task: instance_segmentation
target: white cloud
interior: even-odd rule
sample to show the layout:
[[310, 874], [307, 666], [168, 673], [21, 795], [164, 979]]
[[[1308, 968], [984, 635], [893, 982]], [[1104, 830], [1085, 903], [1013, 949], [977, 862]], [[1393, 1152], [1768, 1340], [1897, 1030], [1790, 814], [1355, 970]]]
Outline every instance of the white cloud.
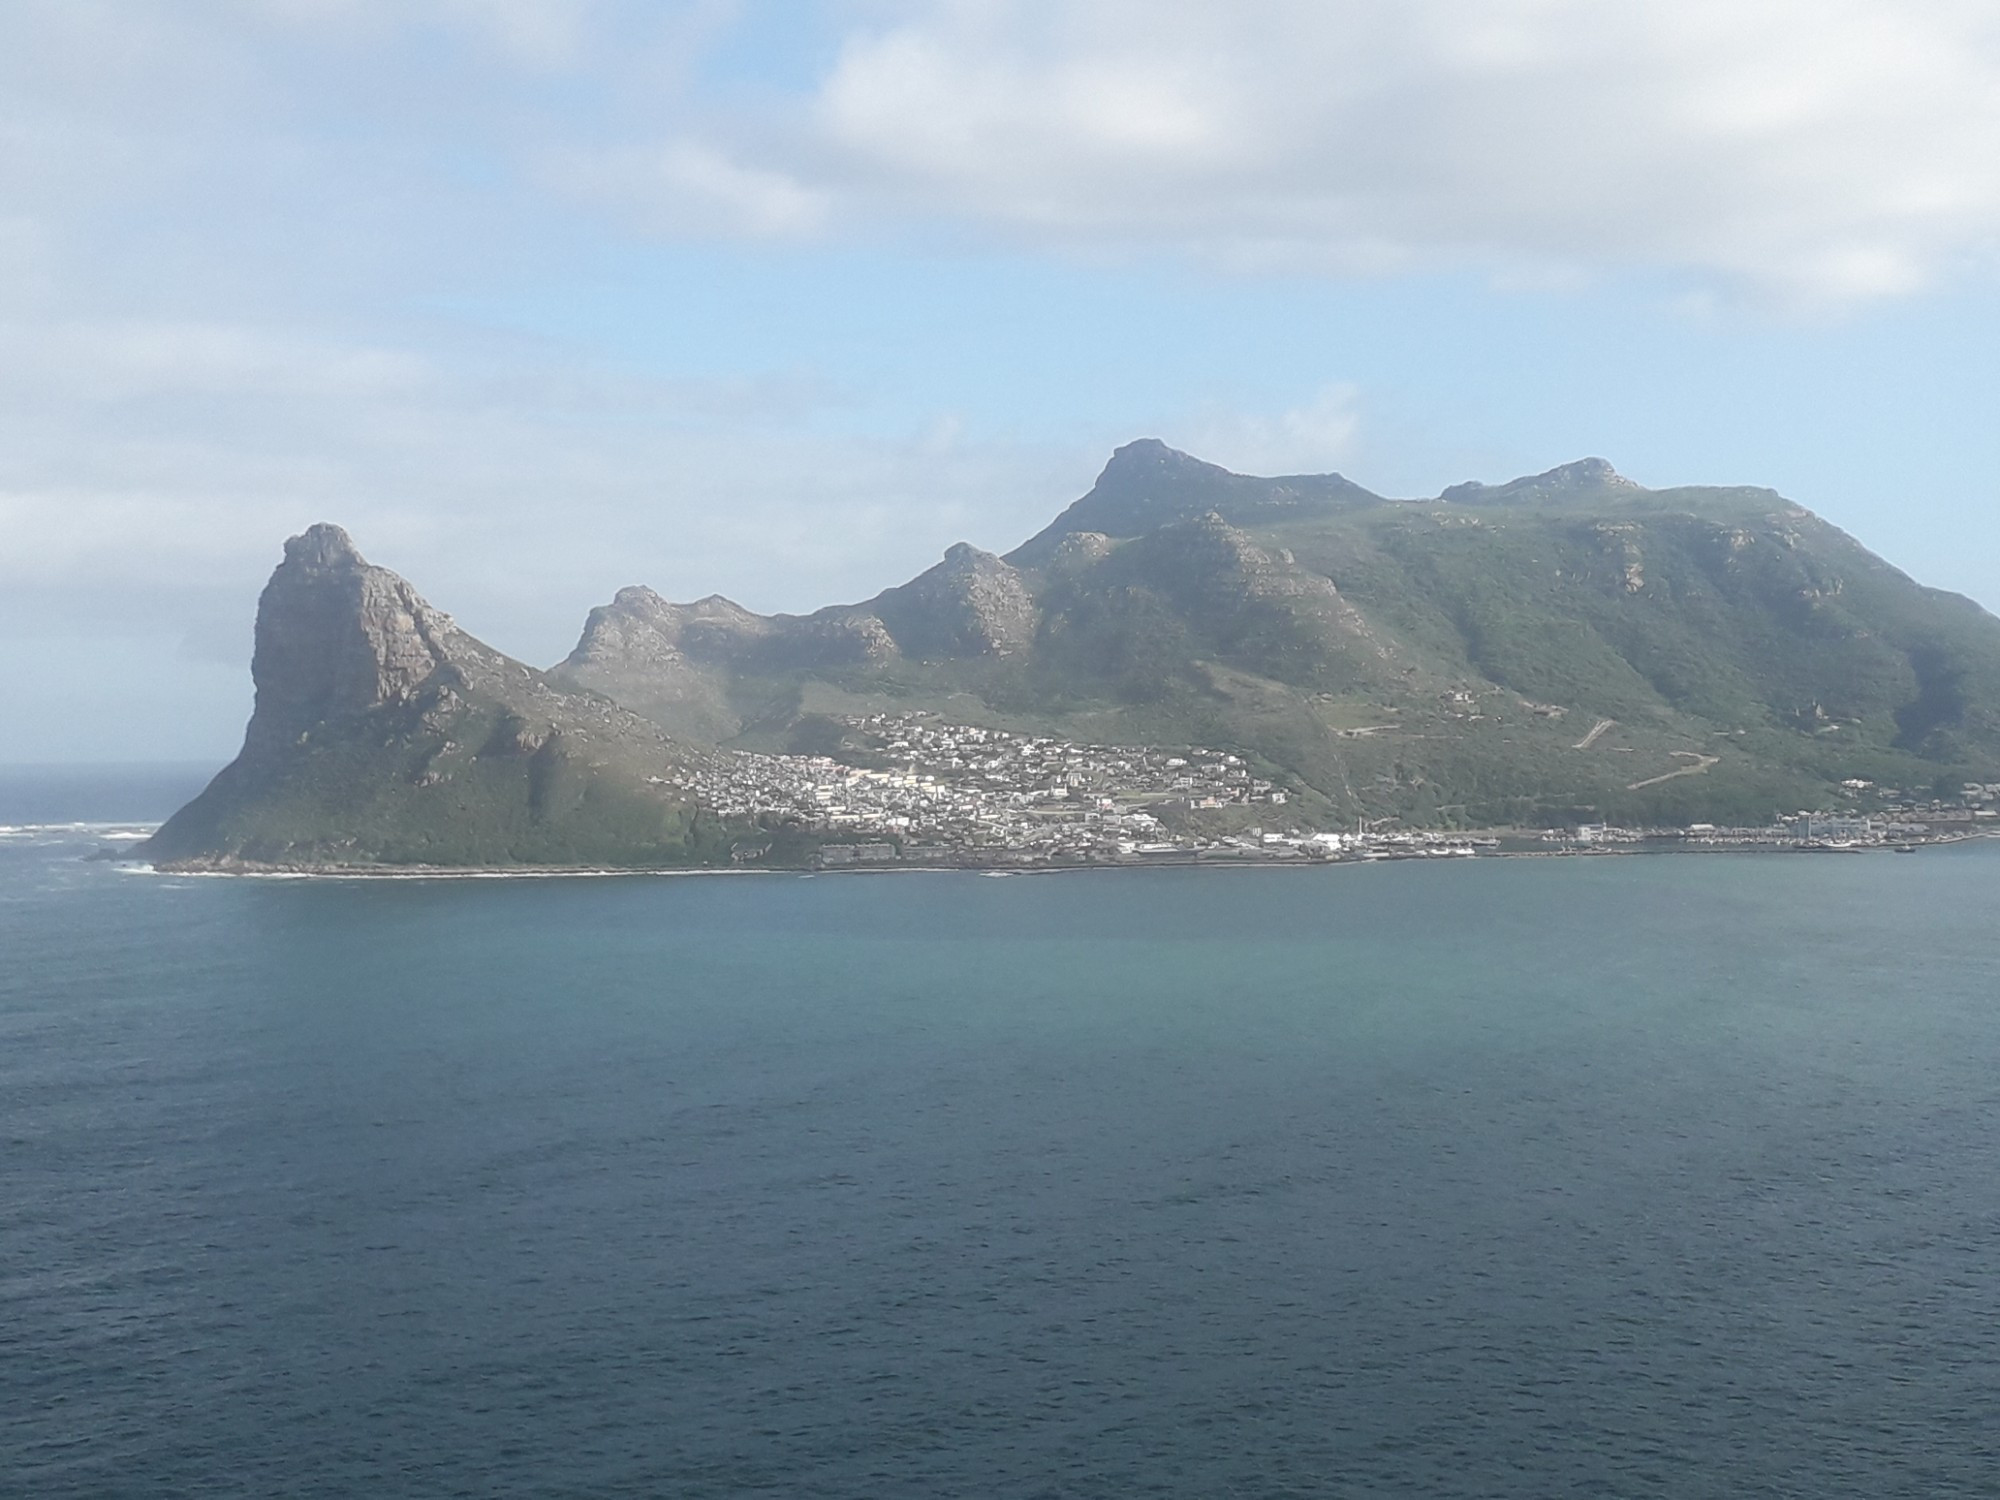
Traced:
[[[1181, 253], [1224, 267], [1377, 275], [1415, 267], [1480, 267], [1510, 285], [1629, 270], [1666, 272], [1702, 288], [1835, 306], [1918, 291], [1991, 254], [2000, 237], [2000, 12], [1990, 0], [1034, 0], [895, 0], [806, 8], [842, 38], [814, 84], [703, 84], [701, 60], [742, 11], [732, 0], [198, 0], [172, 6], [21, 0], [13, 32], [25, 60], [0, 71], [14, 98], [0, 112], [0, 187], [56, 197], [200, 172], [199, 146], [237, 126], [231, 149], [349, 97], [383, 129], [365, 148], [388, 156], [402, 130], [436, 133], [450, 117], [557, 196], [612, 206], [660, 236], [783, 238], [944, 226], [1017, 244], [1075, 252]], [[414, 65], [416, 37], [446, 40], [437, 79]], [[536, 97], [533, 74], [566, 73], [575, 95]]]
[[1514, 275], [1635, 266], [1680, 271], [1810, 301], [1845, 301], [1917, 290], [2000, 235], [2000, 12], [1983, 0], [1687, 0], [1609, 5], [1597, 0], [1234, 0], [946, 0], [900, 7], [896, 23], [852, 35], [816, 100], [814, 152], [835, 151], [842, 192], [878, 212], [959, 217], [1028, 239], [1182, 249], [1221, 263], [1346, 271], [1477, 263]]
[[0, 342], [13, 356], [0, 369], [0, 391], [21, 400], [102, 404], [158, 395], [299, 399], [361, 394], [408, 395], [430, 381], [428, 363], [411, 353], [286, 330], [186, 318], [0, 323]]
[[236, 0], [241, 9], [256, 18], [323, 36], [368, 40], [418, 27], [434, 27], [461, 34], [512, 62], [536, 70], [555, 70], [580, 62], [602, 13], [609, 8], [599, 0]]
[[541, 68], [559, 67], [575, 62], [583, 51], [593, 7], [591, 0], [446, 0], [443, 11], [452, 22], [477, 29], [513, 58]]
[[1185, 422], [1185, 436], [1175, 430], [1167, 439], [1176, 446], [1241, 473], [1268, 474], [1328, 473], [1351, 461], [1361, 428], [1360, 391], [1354, 384], [1345, 382], [1326, 385], [1301, 404], [1274, 414], [1210, 407]]
[[647, 229], [672, 236], [723, 234], [776, 238], [808, 236], [823, 227], [832, 201], [829, 194], [781, 171], [741, 164], [716, 148], [694, 140], [678, 140], [659, 147], [626, 147], [588, 151], [568, 149], [543, 152], [537, 164], [537, 176], [568, 195], [636, 209]]

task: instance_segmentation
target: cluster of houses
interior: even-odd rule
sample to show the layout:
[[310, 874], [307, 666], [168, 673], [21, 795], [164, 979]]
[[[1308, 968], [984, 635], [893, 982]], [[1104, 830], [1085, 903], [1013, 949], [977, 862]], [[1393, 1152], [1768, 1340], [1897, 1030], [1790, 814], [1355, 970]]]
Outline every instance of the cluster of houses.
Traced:
[[1214, 849], [1300, 852], [1305, 843], [1289, 833], [1267, 847], [1262, 829], [1206, 838], [1187, 831], [1188, 814], [1259, 805], [1282, 810], [1288, 792], [1253, 773], [1242, 757], [1225, 751], [1095, 745], [942, 721], [925, 713], [860, 715], [837, 721], [855, 748], [841, 756], [735, 753], [671, 779], [728, 819], [793, 822], [824, 836], [822, 863], [846, 865], [906, 861], [1006, 863], [1191, 855]]
[[[1096, 745], [945, 721], [926, 713], [884, 713], [836, 719], [842, 740], [838, 755], [728, 753], [671, 779], [729, 820], [792, 827], [809, 835], [825, 868], [917, 864], [994, 866], [1190, 859], [1335, 859], [1464, 856], [1519, 843], [1362, 822], [1351, 832], [1314, 831], [1289, 813], [1287, 790], [1255, 774], [1241, 756], [1217, 749]], [[1943, 836], [1996, 815], [2000, 784], [1967, 784], [1959, 801], [1889, 804], [1889, 790], [1854, 781], [1845, 790], [1878, 806], [1877, 812], [1800, 812], [1758, 827], [1629, 828], [1596, 823], [1544, 831], [1538, 843], [1553, 853], [1620, 847], [1860, 847], [1904, 844]]]

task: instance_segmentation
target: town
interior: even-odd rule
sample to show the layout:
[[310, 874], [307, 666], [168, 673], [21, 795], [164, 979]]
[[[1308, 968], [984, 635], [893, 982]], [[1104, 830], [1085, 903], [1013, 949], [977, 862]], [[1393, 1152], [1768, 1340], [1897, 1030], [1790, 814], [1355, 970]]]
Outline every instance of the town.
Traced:
[[[1966, 786], [1961, 802], [1912, 804], [1874, 815], [1799, 812], [1758, 827], [1628, 828], [1598, 823], [1540, 830], [1468, 832], [1400, 827], [1392, 818], [1332, 831], [1302, 825], [1286, 789], [1254, 773], [1244, 757], [1224, 750], [1095, 745], [949, 722], [924, 712], [835, 718], [840, 747], [829, 755], [725, 752], [711, 763], [657, 780], [689, 793], [726, 820], [806, 835], [819, 868], [926, 865], [952, 867], [1066, 866], [1083, 864], [1464, 858], [1484, 853], [1603, 853], [1674, 848], [1839, 851], [1914, 845], [1965, 836], [1991, 825], [2000, 786]], [[740, 864], [765, 860], [773, 841], [747, 838], [736, 847]]]
[[823, 865], [910, 862], [939, 864], [1045, 864], [1274, 853], [1333, 852], [1342, 846], [1337, 835], [1268, 834], [1254, 825], [1226, 834], [1197, 834], [1188, 828], [1190, 814], [1232, 809], [1251, 815], [1261, 806], [1278, 815], [1288, 801], [1287, 791], [1254, 774], [1241, 756], [1223, 751], [1092, 745], [942, 721], [925, 713], [871, 715], [835, 720], [853, 748], [838, 755], [727, 753], [716, 765], [661, 779], [693, 794], [727, 820], [793, 822], [822, 836], [817, 859]]

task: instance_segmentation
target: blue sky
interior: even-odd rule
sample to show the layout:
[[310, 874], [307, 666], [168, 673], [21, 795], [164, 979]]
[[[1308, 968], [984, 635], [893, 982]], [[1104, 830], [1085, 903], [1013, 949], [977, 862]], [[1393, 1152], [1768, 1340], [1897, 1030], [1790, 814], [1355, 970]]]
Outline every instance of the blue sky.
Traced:
[[0, 671], [0, 760], [226, 758], [241, 733], [254, 599], [287, 534], [331, 518], [477, 633], [539, 665], [565, 654], [588, 608], [628, 582], [793, 611], [874, 593], [961, 539], [1004, 550], [1086, 488], [1112, 445], [1146, 434], [1253, 473], [1339, 470], [1386, 494], [1417, 495], [1600, 454], [1643, 483], [1765, 483], [1820, 511], [1920, 578], [2000, 605], [1993, 350], [2000, 345], [2000, 19], [1989, 4], [1684, 0], [1610, 7], [1581, 0], [1128, 0], [769, 3], [531, 0], [11, 0], [0, 89]]

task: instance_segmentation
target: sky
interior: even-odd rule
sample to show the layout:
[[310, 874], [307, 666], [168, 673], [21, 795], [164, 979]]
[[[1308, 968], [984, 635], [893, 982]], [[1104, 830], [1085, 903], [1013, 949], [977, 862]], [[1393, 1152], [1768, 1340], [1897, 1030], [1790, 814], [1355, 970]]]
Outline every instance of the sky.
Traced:
[[2000, 5], [1990, 0], [625, 0], [0, 0], [0, 708], [0, 762], [227, 760], [247, 718], [254, 602], [288, 535], [330, 519], [481, 638], [539, 666], [566, 655], [589, 608], [628, 583], [790, 612], [868, 596], [923, 569], [956, 540], [1005, 551], [1086, 490], [1113, 446], [1146, 435], [1247, 473], [1340, 472], [1381, 493], [1412, 497], [1600, 455], [1643, 484], [1766, 484], [1815, 509], [1921, 580], [1999, 607]]

